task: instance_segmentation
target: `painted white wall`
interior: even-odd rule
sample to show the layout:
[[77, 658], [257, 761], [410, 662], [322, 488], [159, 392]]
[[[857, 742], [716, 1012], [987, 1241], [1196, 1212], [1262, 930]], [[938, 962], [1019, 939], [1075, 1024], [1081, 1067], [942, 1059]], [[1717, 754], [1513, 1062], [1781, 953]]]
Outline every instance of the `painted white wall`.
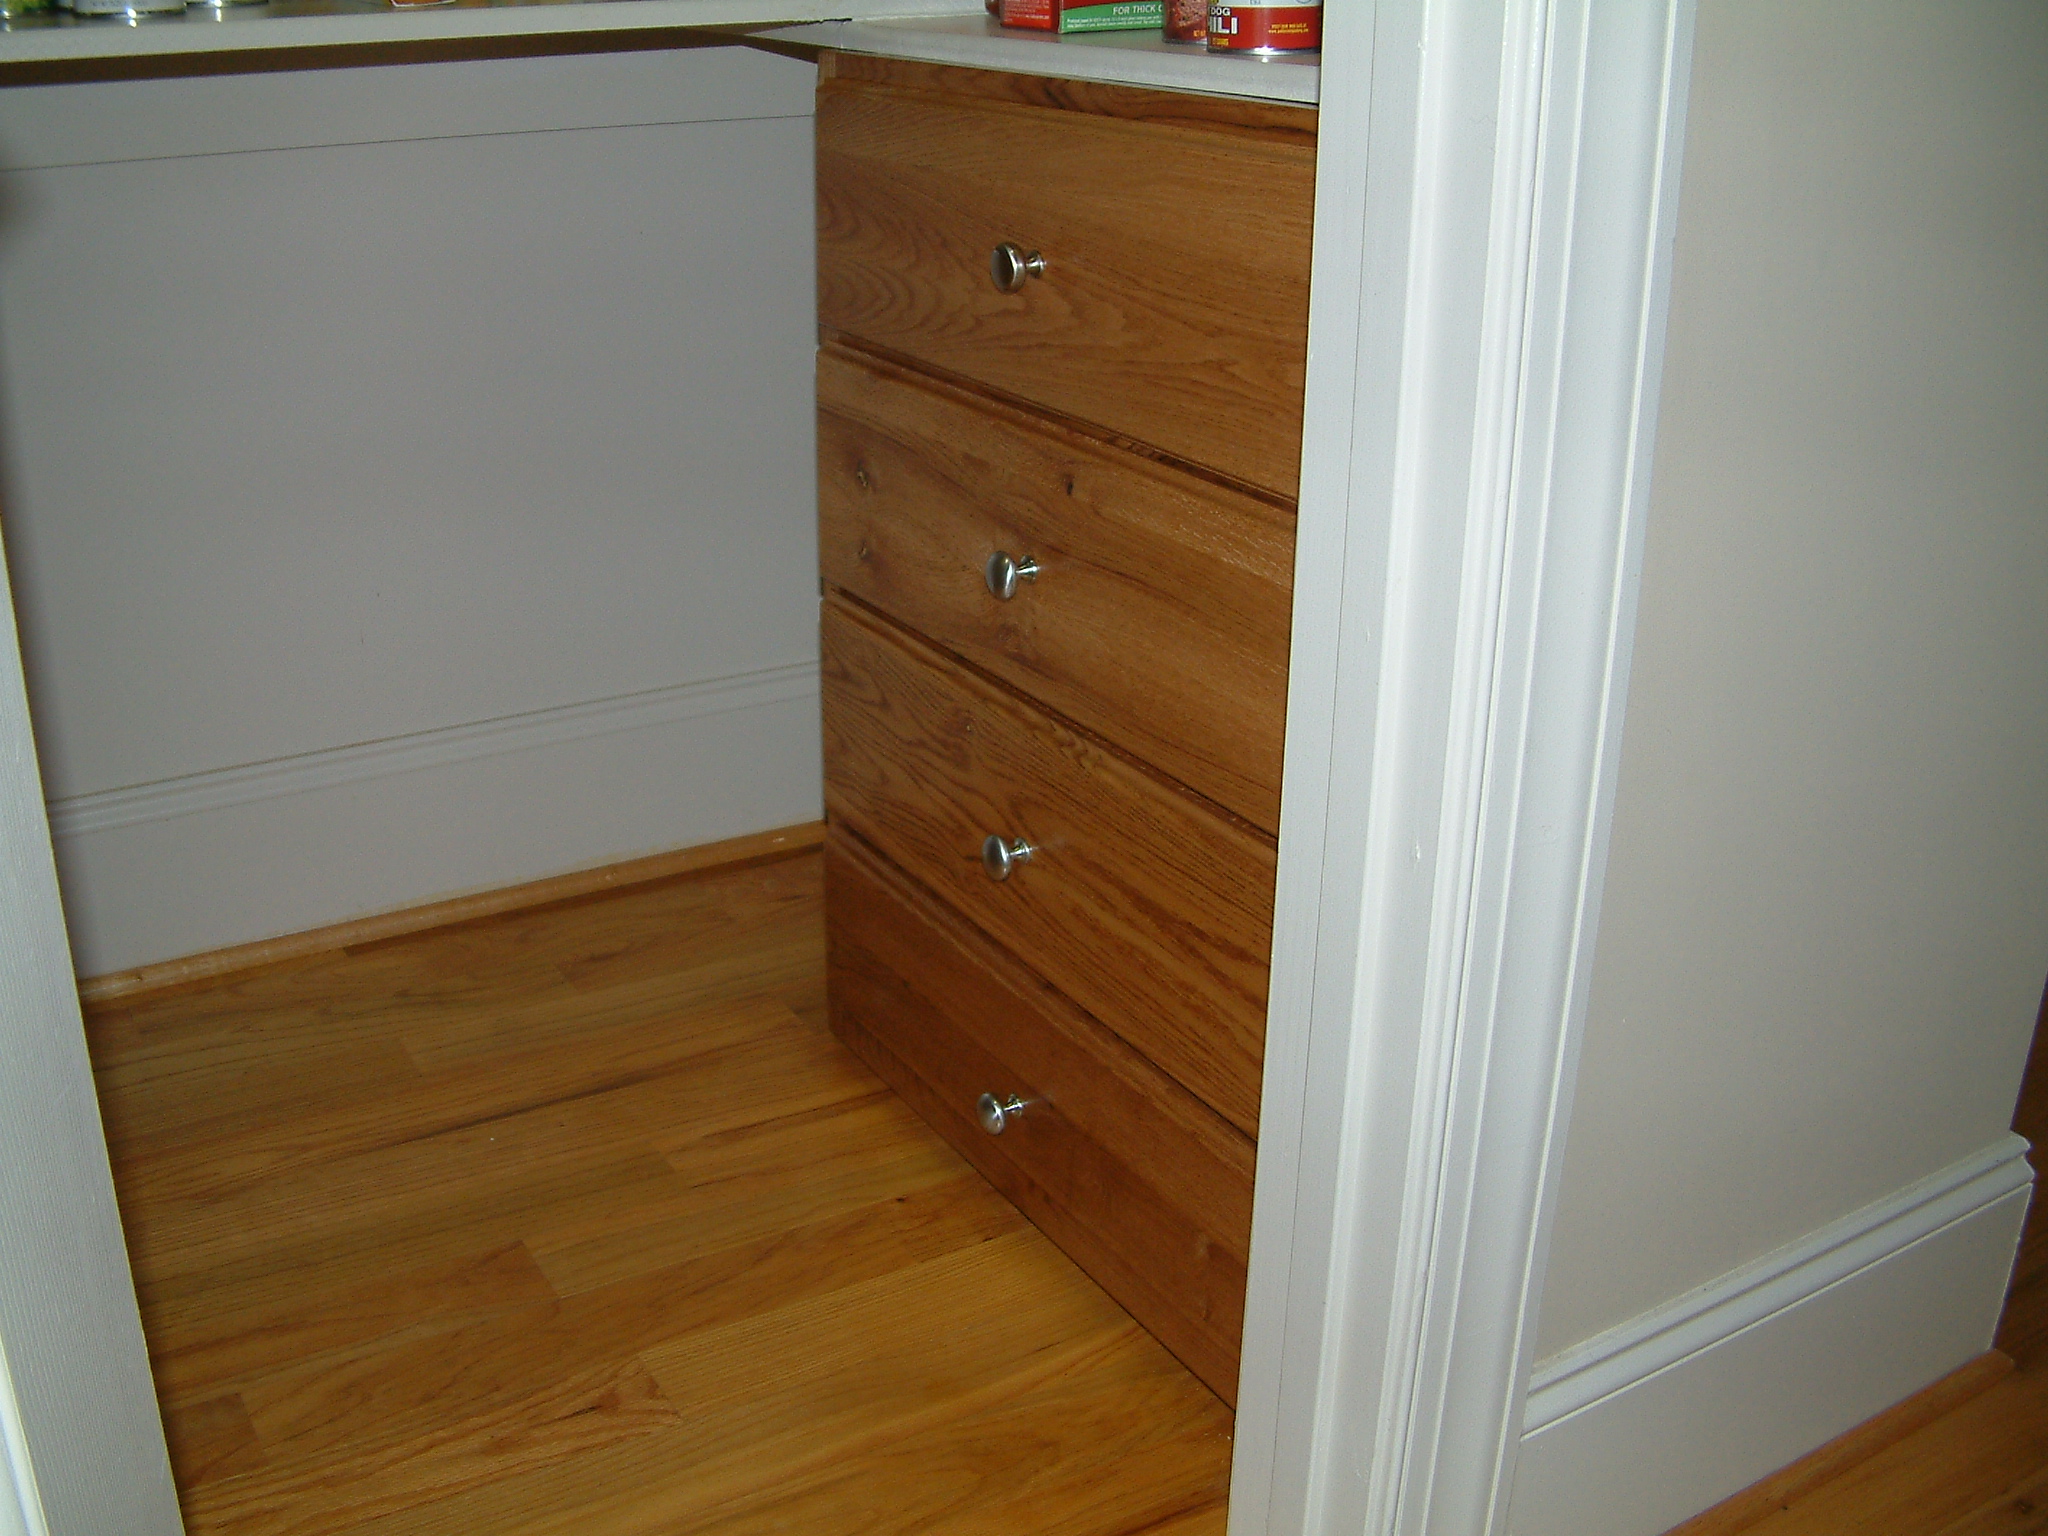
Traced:
[[0, 327], [9, 547], [77, 964], [87, 974], [817, 816], [810, 65], [750, 50], [720, 48], [27, 89], [0, 94]]
[[1552, 1356], [1997, 1141], [2008, 1126], [2048, 961], [2048, 90], [2048, 8], [1979, 0], [1845, 7], [1818, 0], [1701, 0], [1653, 493], [1605, 902], [1536, 1350]]

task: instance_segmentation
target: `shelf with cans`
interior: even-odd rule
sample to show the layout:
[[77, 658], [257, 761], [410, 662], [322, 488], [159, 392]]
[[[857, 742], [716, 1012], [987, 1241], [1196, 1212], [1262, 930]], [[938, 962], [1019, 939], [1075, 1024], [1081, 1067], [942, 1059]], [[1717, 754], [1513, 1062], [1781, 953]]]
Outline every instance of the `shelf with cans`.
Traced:
[[1214, 53], [1264, 56], [1317, 52], [1321, 43], [1321, 0], [1140, 0], [986, 0], [986, 10], [1001, 26], [1066, 34], [1158, 29], [1166, 41], [1204, 47]]

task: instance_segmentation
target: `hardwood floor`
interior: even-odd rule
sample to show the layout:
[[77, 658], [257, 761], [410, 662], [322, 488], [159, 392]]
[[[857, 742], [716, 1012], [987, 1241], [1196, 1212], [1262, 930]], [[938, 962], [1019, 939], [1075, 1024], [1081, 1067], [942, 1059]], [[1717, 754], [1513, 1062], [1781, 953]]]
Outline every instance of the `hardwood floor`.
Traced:
[[[2005, 1370], [1994, 1355], [1816, 1453], [1807, 1461], [1679, 1527], [1670, 1536], [1833, 1536], [1851, 1532], [1885, 1536], [2037, 1536], [2048, 1531], [2048, 1203], [2038, 1180], [1996, 1345], [2016, 1367]], [[2048, 1146], [2048, 997], [2044, 999], [2013, 1127], [2038, 1149]], [[2031, 1161], [2043, 1168], [2039, 1149]]]
[[194, 1536], [269, 1533], [906, 1533], [1221, 1536], [1232, 1421], [1218, 1402], [831, 1039], [823, 1024], [819, 858], [811, 852], [375, 943], [89, 1010], [88, 1027], [128, 1239], [187, 1524]]

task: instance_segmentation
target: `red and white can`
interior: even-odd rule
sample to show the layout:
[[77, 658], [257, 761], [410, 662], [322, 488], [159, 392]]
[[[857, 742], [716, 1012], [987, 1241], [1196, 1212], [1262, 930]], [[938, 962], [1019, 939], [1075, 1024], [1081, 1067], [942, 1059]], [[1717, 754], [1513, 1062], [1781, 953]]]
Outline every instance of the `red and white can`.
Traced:
[[1303, 3], [1299, 0], [1210, 0], [1207, 43], [1210, 51], [1267, 56], [1319, 50], [1321, 42], [1321, 2]]

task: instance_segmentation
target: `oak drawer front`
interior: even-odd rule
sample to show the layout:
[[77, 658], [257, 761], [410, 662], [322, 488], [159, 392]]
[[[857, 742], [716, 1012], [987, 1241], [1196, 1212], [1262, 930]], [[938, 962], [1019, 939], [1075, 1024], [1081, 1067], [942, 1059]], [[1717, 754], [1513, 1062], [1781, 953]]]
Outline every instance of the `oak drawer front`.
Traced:
[[[827, 79], [820, 84], [817, 110], [820, 322], [1290, 498], [1298, 489], [1314, 152], [1308, 145], [1224, 128], [1148, 122]], [[1044, 272], [1007, 294], [991, 278], [991, 252], [1006, 241], [1044, 258]]]
[[[1256, 1132], [1271, 935], [1274, 845], [880, 620], [834, 597], [823, 606], [823, 712], [826, 808], [1246, 1133]], [[1004, 880], [991, 879], [981, 859], [985, 837], [1025, 840], [1036, 851]]]
[[[1270, 832], [1277, 831], [1295, 519], [1269, 506], [936, 385], [828, 347], [819, 357], [820, 560], [824, 576]], [[1001, 601], [988, 583], [985, 565], [999, 551], [1039, 567]]]
[[[1227, 1402], [1234, 1402], [1251, 1212], [1253, 1144], [840, 829], [834, 831], [826, 853], [829, 994], [833, 1029], [1078, 1263]], [[983, 1093], [1026, 1103], [997, 1135], [982, 1129], [976, 1102]]]

